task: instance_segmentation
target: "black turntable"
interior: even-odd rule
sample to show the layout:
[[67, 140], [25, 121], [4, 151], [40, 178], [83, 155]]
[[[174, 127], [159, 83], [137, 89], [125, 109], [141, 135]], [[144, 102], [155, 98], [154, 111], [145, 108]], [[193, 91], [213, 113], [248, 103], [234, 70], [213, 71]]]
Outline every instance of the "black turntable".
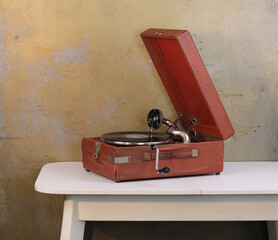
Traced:
[[[157, 109], [152, 109], [149, 113], [147, 118], [147, 122], [150, 129], [150, 132], [133, 131], [121, 132], [114, 132], [105, 134], [101, 136], [101, 140], [107, 143], [116, 145], [131, 146], [136, 146], [154, 145], [167, 144], [172, 142], [173, 140], [170, 136], [179, 136], [185, 144], [190, 142], [188, 134], [184, 131], [179, 129], [176, 123], [179, 119], [179, 117], [174, 123], [167, 119], [165, 117], [164, 119], [161, 111]], [[163, 123], [168, 126], [166, 133], [158, 133], [152, 131], [160, 128]]]

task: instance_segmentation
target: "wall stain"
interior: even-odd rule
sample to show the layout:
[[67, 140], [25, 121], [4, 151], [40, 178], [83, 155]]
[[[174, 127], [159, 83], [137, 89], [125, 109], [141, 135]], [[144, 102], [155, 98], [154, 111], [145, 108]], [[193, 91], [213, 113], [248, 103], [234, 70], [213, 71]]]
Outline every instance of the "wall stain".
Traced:
[[4, 37], [5, 39], [4, 32], [8, 29], [7, 25], [0, 21], [0, 74], [0, 82], [4, 80], [8, 80], [9, 78], [9, 73], [11, 69], [10, 65], [8, 60], [5, 60], [6, 54], [7, 56], [7, 51], [4, 44]]
[[237, 97], [242, 97], [244, 96], [240, 93], [224, 93], [223, 90], [217, 90], [219, 97], [222, 98]]
[[28, 26], [23, 26], [19, 31], [18, 30], [16, 35], [15, 33], [14, 40], [16, 40], [18, 42], [24, 42], [22, 41], [26, 40], [26, 38], [32, 34], [31, 28]]
[[83, 36], [83, 37], [82, 41], [77, 43], [77, 46], [72, 46], [62, 51], [56, 51], [51, 53], [54, 57], [54, 63], [58, 65], [65, 65], [63, 64], [69, 65], [71, 66], [75, 64], [79, 64], [88, 61], [87, 56], [89, 48], [87, 44], [88, 34], [89, 33], [85, 33]]
[[237, 93], [233, 94], [232, 93], [230, 94], [220, 94], [218, 95], [222, 98], [236, 97], [241, 97], [244, 95], [240, 94], [235, 94]]
[[[86, 53], [87, 55], [88, 48], [87, 44], [88, 34], [84, 34], [81, 41], [77, 43], [77, 47], [71, 47], [61, 51], [52, 52], [50, 56], [45, 58], [42, 63], [34, 64], [30, 64], [27, 71], [31, 82], [29, 95], [27, 99], [21, 99], [22, 112], [21, 113], [21, 130], [24, 135], [44, 133], [46, 135], [60, 147], [65, 147], [74, 144], [80, 140], [80, 134], [64, 125], [63, 121], [54, 116], [51, 116], [42, 110], [38, 102], [40, 97], [36, 91], [47, 83], [54, 81], [58, 81], [62, 82], [62, 79], [68, 79], [69, 75], [71, 79], [78, 76], [73, 75], [72, 65], [81, 63], [87, 60]], [[29, 102], [30, 114], [28, 118], [24, 117], [25, 113], [24, 109], [26, 104], [26, 100]], [[49, 49], [43, 48], [39, 49], [43, 51], [49, 52]]]
[[261, 126], [259, 125], [257, 126], [234, 126], [235, 130], [235, 135], [244, 134], [256, 133], [258, 129], [260, 129]]
[[56, 162], [57, 160], [57, 158], [55, 157], [50, 156], [46, 154], [37, 153], [30, 151], [28, 152], [32, 154], [32, 155], [41, 159], [43, 159], [43, 163], [39, 164], [38, 166], [39, 170], [45, 163], [53, 162]]
[[269, 0], [271, 1], [266, 1], [268, 4], [268, 11], [272, 14], [277, 14], [278, 12], [278, 2], [275, 0]]
[[112, 113], [116, 111], [117, 106], [119, 102], [116, 98], [112, 98], [107, 97], [105, 98], [105, 102], [106, 102], [104, 107], [100, 107], [96, 106], [97, 107], [91, 107], [90, 105], [89, 109], [87, 109], [85, 110], [89, 116], [89, 120], [97, 122], [104, 120], [106, 121], [104, 122], [108, 122], [110, 118]]
[[[20, 112], [21, 118], [20, 122], [22, 134], [27, 135], [42, 134], [47, 137], [59, 147], [65, 147], [73, 144], [79, 141], [80, 137], [76, 133], [75, 131], [65, 126], [62, 120], [50, 115], [46, 112], [42, 110], [38, 102], [39, 96], [35, 93], [39, 86], [43, 86], [46, 82], [55, 80], [60, 79], [60, 75], [50, 68], [51, 64], [47, 60], [41, 64], [35, 65], [30, 66], [29, 71], [31, 82], [30, 93], [27, 99], [21, 99], [21, 107], [22, 111]], [[27, 119], [25, 116], [24, 106], [26, 105], [27, 100], [30, 109], [30, 113]], [[41, 69], [51, 74], [42, 78], [41, 78], [39, 74]]]
[[31, 64], [28, 68], [28, 73], [30, 77], [31, 80], [33, 80], [33, 87], [38, 88], [36, 87], [41, 86], [48, 82], [50, 82], [56, 80], [61, 80], [62, 76], [53, 68], [53, 63], [47, 59], [46, 59], [41, 63], [35, 64]]
[[259, 95], [262, 100], [268, 100], [269, 98], [267, 94], [263, 91], [259, 92]]
[[[0, 98], [0, 136], [1, 138], [5, 138], [6, 136], [5, 132], [3, 131], [4, 121], [5, 114], [4, 109], [2, 102], [2, 98]], [[2, 145], [2, 141], [0, 141], [0, 149]], [[0, 92], [1, 94], [1, 89]]]
[[9, 140], [20, 139], [24, 139], [22, 137], [14, 136], [0, 136], [0, 140]]
[[[9, 76], [10, 68], [9, 61], [5, 60], [5, 59], [7, 52], [7, 51], [4, 44], [4, 37], [5, 39], [4, 33], [8, 28], [6, 24], [0, 21], [0, 74], [0, 83], [4, 80], [8, 80]], [[6, 137], [6, 135], [4, 131], [3, 132], [5, 114], [2, 97], [2, 86], [0, 86], [0, 110], [0, 137]], [[0, 141], [0, 148], [2, 145], [2, 141]]]
[[6, 209], [7, 204], [6, 193], [3, 186], [3, 176], [0, 171], [0, 224], [4, 224], [5, 223], [7, 218], [6, 214], [7, 208]]

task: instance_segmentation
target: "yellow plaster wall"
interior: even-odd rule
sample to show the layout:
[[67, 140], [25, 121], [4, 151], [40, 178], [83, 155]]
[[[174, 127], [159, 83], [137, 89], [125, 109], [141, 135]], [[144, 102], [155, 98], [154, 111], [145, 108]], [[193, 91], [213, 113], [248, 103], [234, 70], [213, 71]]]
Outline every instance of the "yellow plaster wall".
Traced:
[[33, 185], [42, 165], [49, 162], [81, 160], [80, 142], [83, 137], [100, 135], [107, 132], [122, 130], [146, 130], [146, 114], [152, 108], [161, 108], [166, 118], [175, 119], [175, 112], [139, 36], [141, 32], [151, 27], [164, 28], [186, 29], [190, 31], [216, 87], [237, 134], [226, 142], [225, 161], [277, 160], [278, 117], [277, 113], [278, 41], [278, 4], [271, 0], [262, 1], [258, 0], [207, 0], [203, 1], [181, 0], [172, 1], [166, 0], [122, 0], [118, 1], [106, 0], [62, 0], [58, 1], [26, 0], [0, 0], [0, 7], [0, 233], [1, 239], [58, 239], [62, 210], [62, 197], [42, 195], [34, 192]]

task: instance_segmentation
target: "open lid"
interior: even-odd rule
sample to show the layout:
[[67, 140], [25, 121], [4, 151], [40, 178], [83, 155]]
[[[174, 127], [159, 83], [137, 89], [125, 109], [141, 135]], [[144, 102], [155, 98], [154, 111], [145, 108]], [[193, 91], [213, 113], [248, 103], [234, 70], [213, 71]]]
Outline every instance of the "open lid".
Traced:
[[178, 114], [182, 113], [181, 121], [184, 128], [189, 131], [194, 131], [202, 135], [214, 137], [220, 139], [226, 139], [234, 134], [234, 130], [214, 86], [189, 32], [185, 30], [149, 29], [141, 34], [142, 39], [170, 98]]

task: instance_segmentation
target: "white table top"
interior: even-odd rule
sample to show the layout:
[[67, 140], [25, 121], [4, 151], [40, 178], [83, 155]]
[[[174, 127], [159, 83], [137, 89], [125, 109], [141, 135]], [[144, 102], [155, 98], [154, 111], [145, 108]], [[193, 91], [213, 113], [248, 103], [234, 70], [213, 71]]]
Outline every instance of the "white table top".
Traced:
[[116, 183], [114, 181], [91, 172], [86, 172], [81, 162], [58, 162], [44, 165], [39, 175], [35, 184], [35, 190], [39, 192], [51, 194], [78, 195], [219, 195], [242, 194], [278, 194], [278, 162], [228, 162], [224, 163], [224, 171], [219, 175], [212, 175], [192, 176], [172, 178], [132, 181]]

